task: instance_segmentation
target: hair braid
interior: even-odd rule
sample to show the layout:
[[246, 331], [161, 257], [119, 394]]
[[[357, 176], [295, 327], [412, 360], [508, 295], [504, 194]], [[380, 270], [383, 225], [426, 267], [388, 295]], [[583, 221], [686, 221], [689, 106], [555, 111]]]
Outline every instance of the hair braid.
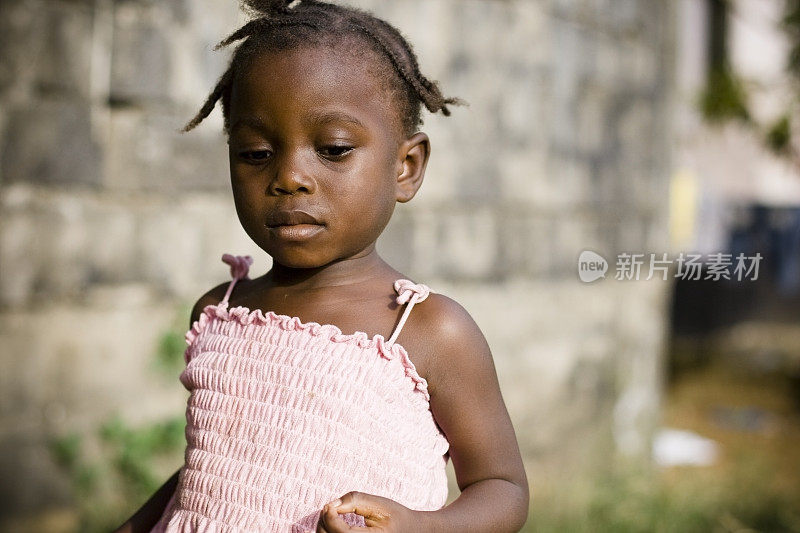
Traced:
[[213, 110], [217, 102], [221, 97], [223, 93], [229, 85], [233, 76], [233, 65], [230, 65], [220, 78], [212, 91], [197, 114], [185, 125], [182, 131], [187, 132], [194, 128], [208, 116]]
[[425, 104], [427, 109], [432, 112], [439, 110], [447, 117], [451, 114], [446, 104], [461, 105], [468, 105], [467, 102], [459, 98], [445, 98], [442, 93], [437, 83], [430, 80], [421, 73], [416, 55], [413, 50], [410, 44], [397, 29], [383, 19], [373, 17], [372, 20], [387, 33], [392, 36], [402, 49], [407, 60], [410, 64], [414, 76], [424, 88], [424, 92], [418, 94]]
[[303, 25], [318, 30], [319, 26], [309, 21], [304, 20], [287, 18], [283, 19], [276, 19], [260, 18], [251, 21], [218, 43], [213, 50], [217, 50], [227, 46], [236, 41], [256, 35], [260, 31], [264, 31], [274, 27]]
[[215, 51], [227, 46], [232, 43], [250, 36], [257, 30], [265, 27], [264, 23], [268, 21], [268, 19], [260, 18], [259, 19], [251, 20], [243, 26], [218, 43], [214, 48]]
[[383, 50], [389, 58], [397, 71], [406, 82], [412, 86], [429, 111], [436, 112], [439, 108], [431, 98], [427, 97], [429, 92], [416, 76], [408, 73], [401, 60], [381, 36], [374, 32], [370, 29], [358, 22], [352, 22], [353, 27], [364, 33], [380, 45]]

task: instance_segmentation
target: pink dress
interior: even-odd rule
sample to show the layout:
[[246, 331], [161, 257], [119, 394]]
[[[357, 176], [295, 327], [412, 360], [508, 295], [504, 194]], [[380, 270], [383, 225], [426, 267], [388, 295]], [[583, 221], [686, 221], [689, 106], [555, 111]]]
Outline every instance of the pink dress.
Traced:
[[[388, 497], [413, 510], [437, 510], [444, 506], [448, 493], [445, 467], [449, 457], [449, 444], [431, 414], [426, 380], [419, 376], [405, 349], [394, 342], [414, 304], [424, 301], [431, 289], [401, 278], [394, 283], [399, 305], [407, 304], [402, 318], [388, 341], [380, 333], [371, 338], [365, 333], [344, 334], [335, 324], [302, 323], [298, 318], [241, 307], [228, 308], [228, 300], [237, 279], [246, 279], [252, 257], [224, 254], [223, 260], [231, 265], [232, 280], [221, 303], [207, 306], [187, 334], [186, 366], [179, 379], [188, 390], [185, 463], [181, 469], [177, 488], [153, 532], [314, 532], [323, 505], [352, 490]], [[341, 516], [352, 525], [364, 525], [362, 516], [350, 513]]]

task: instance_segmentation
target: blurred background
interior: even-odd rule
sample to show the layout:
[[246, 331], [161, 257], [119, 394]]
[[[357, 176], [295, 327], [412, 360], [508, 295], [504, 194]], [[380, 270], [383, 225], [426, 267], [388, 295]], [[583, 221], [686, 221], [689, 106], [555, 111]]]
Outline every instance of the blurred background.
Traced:
[[[445, 92], [471, 102], [448, 117], [425, 115], [433, 150], [424, 186], [412, 203], [399, 205], [378, 247], [397, 269], [458, 301], [474, 316], [492, 347], [499, 378], [525, 460], [533, 498], [526, 531], [800, 531], [800, 65], [800, 0], [365, 0], [356, 2], [396, 25], [413, 42], [425, 74], [440, 81]], [[1, 0], [0, 19], [0, 531], [106, 531], [128, 517], [182, 463], [185, 391], [178, 380], [190, 307], [202, 292], [230, 278], [222, 253], [253, 254], [256, 277], [270, 268], [270, 258], [252, 244], [238, 224], [229, 191], [227, 152], [219, 110], [194, 132], [179, 134], [226, 67], [229, 51], [211, 52], [213, 45], [245, 21], [234, 0]], [[607, 270], [604, 277], [582, 282], [578, 257], [587, 250]], [[752, 258], [744, 277], [734, 272], [738, 256]], [[697, 267], [689, 276], [681, 260], [691, 255]], [[642, 259], [640, 273], [626, 267], [631, 257]]]

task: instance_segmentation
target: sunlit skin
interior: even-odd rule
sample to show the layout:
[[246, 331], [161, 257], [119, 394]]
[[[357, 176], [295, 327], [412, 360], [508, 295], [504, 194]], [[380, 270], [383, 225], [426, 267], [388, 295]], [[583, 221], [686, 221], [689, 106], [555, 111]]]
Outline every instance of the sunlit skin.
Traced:
[[[359, 331], [388, 338], [404, 310], [395, 303], [394, 280], [408, 277], [388, 265], [376, 252], [376, 241], [388, 222], [397, 203], [412, 200], [422, 184], [430, 152], [429, 136], [421, 132], [404, 136], [391, 98], [368, 68], [369, 62], [386, 59], [365, 51], [357, 39], [332, 48], [309, 46], [259, 55], [235, 81], [231, 95], [229, 145], [231, 182], [236, 211], [243, 227], [255, 243], [274, 259], [272, 269], [261, 277], [237, 283], [229, 304], [294, 316], [303, 321], [337, 325], [346, 335]], [[517, 532], [527, 519], [528, 485], [514, 431], [501, 395], [490, 349], [481, 331], [463, 307], [443, 294], [432, 294], [411, 313], [396, 342], [405, 347], [420, 375], [428, 381], [431, 412], [450, 443], [450, 453], [461, 493], [453, 503], [437, 511], [414, 511], [388, 498], [351, 491], [323, 507], [317, 531], [331, 533], [350, 531], [416, 532]], [[303, 210], [319, 222], [297, 228], [269, 226], [280, 210]], [[203, 307], [220, 302], [228, 285], [227, 280], [203, 295], [193, 307], [191, 323], [198, 319]], [[339, 515], [352, 511], [364, 516], [367, 528], [351, 528]], [[167, 498], [175, 486], [176, 475], [161, 490]]]

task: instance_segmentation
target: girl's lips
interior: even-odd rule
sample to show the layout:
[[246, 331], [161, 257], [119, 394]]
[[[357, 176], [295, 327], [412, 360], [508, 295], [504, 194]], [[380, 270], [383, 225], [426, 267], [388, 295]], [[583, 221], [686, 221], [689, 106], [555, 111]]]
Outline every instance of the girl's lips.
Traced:
[[299, 209], [294, 210], [283, 210], [272, 212], [269, 214], [266, 220], [266, 225], [270, 227], [290, 225], [301, 225], [305, 224], [318, 225], [322, 222], [310, 213]]
[[284, 240], [299, 241], [308, 239], [315, 235], [322, 230], [323, 226], [319, 224], [304, 224], [282, 225], [268, 226], [269, 231], [278, 237]]

